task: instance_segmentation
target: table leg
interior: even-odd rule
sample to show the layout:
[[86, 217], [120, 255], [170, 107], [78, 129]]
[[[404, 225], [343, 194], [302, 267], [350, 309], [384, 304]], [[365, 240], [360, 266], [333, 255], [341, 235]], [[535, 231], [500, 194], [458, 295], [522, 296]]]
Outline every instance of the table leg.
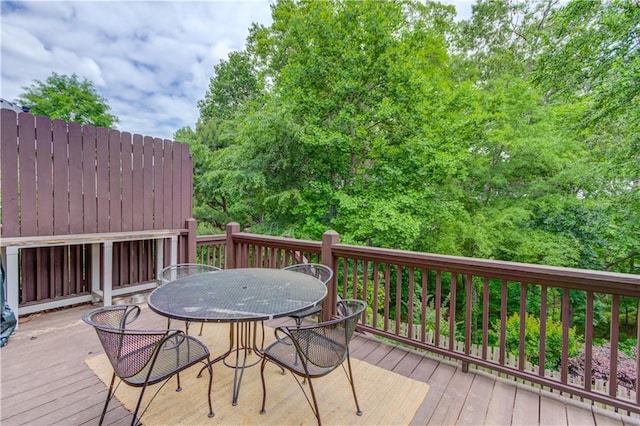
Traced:
[[[235, 352], [235, 364], [227, 363], [225, 358], [224, 364], [229, 367], [234, 368], [234, 381], [232, 399], [232, 405], [236, 406], [240, 390], [241, 383], [245, 368], [257, 365], [261, 360], [261, 349], [257, 345], [257, 321], [251, 321], [249, 322], [239, 322], [235, 324], [235, 343], [232, 339], [230, 346], [230, 350]], [[250, 363], [246, 363], [252, 352], [259, 357], [257, 360]], [[264, 341], [264, 335], [261, 340]]]
[[[258, 322], [254, 321], [238, 322], [230, 324], [229, 347], [226, 352], [212, 360], [209, 366], [221, 361], [225, 367], [234, 368], [234, 378], [232, 396], [232, 405], [236, 406], [239, 394], [241, 383], [245, 368], [255, 366], [262, 360], [262, 349], [264, 346], [264, 327], [262, 322], [260, 346], [258, 346], [258, 333], [257, 326]], [[247, 363], [248, 358], [252, 352], [259, 358], [255, 361]], [[227, 359], [231, 353], [235, 353], [235, 362], [228, 362]], [[201, 377], [202, 372], [208, 367], [206, 366], [199, 371], [198, 377]]]

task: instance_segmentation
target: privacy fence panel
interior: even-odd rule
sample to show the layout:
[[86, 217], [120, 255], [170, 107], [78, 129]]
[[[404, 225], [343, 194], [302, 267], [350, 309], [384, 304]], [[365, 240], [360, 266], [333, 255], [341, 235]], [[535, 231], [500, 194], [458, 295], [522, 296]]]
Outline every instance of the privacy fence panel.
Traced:
[[[72, 235], [164, 230], [185, 230], [185, 220], [192, 216], [192, 158], [187, 144], [58, 120], [2, 109], [1, 114], [1, 234], [3, 239], [17, 237], [43, 237]], [[91, 244], [20, 249], [20, 305], [51, 299], [86, 293], [91, 275]], [[113, 288], [155, 279], [154, 244], [149, 240], [113, 242]], [[179, 238], [180, 248], [185, 244], [184, 235]], [[186, 252], [182, 247], [178, 260]]]

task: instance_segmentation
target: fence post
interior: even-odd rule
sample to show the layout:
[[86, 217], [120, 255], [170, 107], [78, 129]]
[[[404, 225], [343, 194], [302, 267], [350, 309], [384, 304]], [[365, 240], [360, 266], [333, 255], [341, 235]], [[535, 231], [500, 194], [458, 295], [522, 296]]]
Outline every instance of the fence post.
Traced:
[[321, 252], [322, 264], [331, 268], [335, 272], [331, 280], [328, 284], [328, 292], [327, 296], [323, 302], [323, 307], [321, 315], [323, 321], [327, 321], [336, 314], [337, 292], [337, 278], [336, 263], [333, 255], [332, 246], [339, 243], [339, 235], [336, 231], [331, 230], [324, 232], [322, 239], [322, 247]]
[[233, 238], [234, 233], [240, 232], [240, 224], [235, 222], [231, 222], [226, 225], [226, 235], [225, 258], [225, 269], [232, 269], [236, 267], [236, 249], [234, 245]]
[[186, 243], [186, 259], [187, 263], [196, 263], [197, 245], [197, 221], [193, 218], [188, 218], [185, 222], [186, 227], [188, 231]]

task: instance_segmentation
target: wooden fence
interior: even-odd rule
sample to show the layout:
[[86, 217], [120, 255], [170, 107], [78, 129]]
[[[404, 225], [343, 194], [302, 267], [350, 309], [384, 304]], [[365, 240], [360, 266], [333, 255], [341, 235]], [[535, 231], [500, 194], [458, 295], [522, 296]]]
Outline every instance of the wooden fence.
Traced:
[[[91, 291], [89, 282], [94, 274], [100, 274], [100, 291], [105, 289], [105, 263], [94, 263], [96, 255], [104, 260], [105, 248], [110, 251], [108, 278], [114, 291], [142, 283], [155, 283], [158, 268], [166, 263], [171, 255], [177, 261], [195, 259], [195, 223], [189, 224], [192, 208], [192, 161], [188, 145], [167, 140], [57, 120], [3, 109], [1, 113], [1, 160], [0, 165], [2, 221], [1, 230], [4, 263], [12, 255], [16, 256], [20, 271], [18, 279], [20, 313], [27, 313], [31, 304], [58, 301], [62, 304], [84, 300]], [[177, 253], [162, 253], [163, 259], [157, 259], [158, 249], [168, 236], [177, 236]]]

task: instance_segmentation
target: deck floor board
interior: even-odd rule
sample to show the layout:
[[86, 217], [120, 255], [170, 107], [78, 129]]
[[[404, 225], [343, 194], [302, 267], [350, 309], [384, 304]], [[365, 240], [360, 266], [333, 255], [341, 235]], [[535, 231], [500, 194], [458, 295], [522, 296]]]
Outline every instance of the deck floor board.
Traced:
[[512, 422], [513, 425], [522, 425], [539, 424], [540, 396], [537, 391], [531, 391], [518, 388], [516, 391], [513, 409]]
[[[541, 398], [540, 403], [540, 425], [559, 426], [567, 425], [568, 419], [566, 412], [566, 409], [560, 401], [549, 398]], [[583, 410], [581, 411], [586, 414], [579, 420], [576, 418], [572, 424], [578, 424], [587, 426], [589, 425], [593, 425], [593, 418], [590, 412]], [[563, 411], [565, 411], [565, 416], [561, 415]]]
[[488, 408], [488, 404], [492, 393], [495, 382], [489, 378], [481, 375], [475, 375], [472, 383], [461, 410], [460, 415], [456, 423], [460, 425], [477, 425], [483, 422]]
[[[94, 331], [79, 318], [93, 306], [87, 304], [21, 318], [20, 327], [0, 353], [0, 422], [3, 426], [26, 425], [92, 425], [98, 423], [106, 395], [106, 386], [83, 364], [86, 357], [104, 352]], [[430, 389], [411, 422], [415, 425], [460, 424], [514, 425], [518, 424], [591, 425], [639, 425], [638, 418], [594, 409], [589, 405], [548, 395], [534, 388], [528, 390], [514, 382], [471, 370], [465, 374], [459, 365], [433, 356], [378, 340], [367, 334], [357, 333], [350, 347], [353, 357], [430, 385]], [[115, 400], [110, 405], [105, 424], [117, 426], [131, 423], [131, 414]], [[166, 328], [166, 319], [156, 315], [143, 305], [143, 313], [137, 323], [138, 328]], [[286, 318], [267, 322], [272, 327], [288, 323]], [[177, 328], [183, 324], [171, 324]]]

